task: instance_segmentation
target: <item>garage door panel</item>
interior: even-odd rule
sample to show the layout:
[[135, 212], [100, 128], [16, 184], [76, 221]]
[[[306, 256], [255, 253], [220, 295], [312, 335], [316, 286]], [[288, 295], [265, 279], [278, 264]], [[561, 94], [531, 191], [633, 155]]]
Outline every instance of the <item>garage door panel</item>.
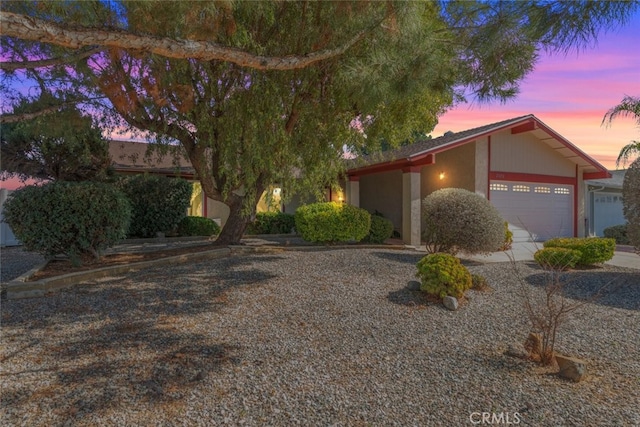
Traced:
[[501, 181], [491, 181], [490, 198], [492, 203], [510, 224], [510, 228], [514, 231], [514, 240], [518, 241], [529, 240], [546, 240], [553, 237], [573, 235], [573, 190], [572, 186], [541, 183], [532, 183]]

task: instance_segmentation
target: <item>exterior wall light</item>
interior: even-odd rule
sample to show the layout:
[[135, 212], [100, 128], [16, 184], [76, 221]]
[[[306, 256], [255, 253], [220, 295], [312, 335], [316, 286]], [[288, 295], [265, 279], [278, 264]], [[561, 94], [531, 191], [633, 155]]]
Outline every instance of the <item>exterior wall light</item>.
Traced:
[[281, 194], [281, 188], [277, 187], [273, 189], [273, 195], [276, 196], [280, 196]]
[[442, 180], [445, 178], [445, 174], [444, 171], [441, 171], [439, 174], [439, 179]]

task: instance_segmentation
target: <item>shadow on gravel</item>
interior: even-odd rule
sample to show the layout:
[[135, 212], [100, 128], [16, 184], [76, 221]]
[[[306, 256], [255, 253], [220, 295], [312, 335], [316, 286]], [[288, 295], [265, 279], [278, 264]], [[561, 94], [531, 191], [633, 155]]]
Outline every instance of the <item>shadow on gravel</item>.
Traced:
[[425, 256], [425, 253], [406, 253], [395, 251], [390, 251], [388, 252], [373, 252], [372, 254], [382, 259], [400, 263], [417, 264], [418, 261]]
[[[227, 291], [241, 287], [256, 286], [276, 276], [258, 268], [261, 263], [279, 260], [278, 256], [247, 256], [226, 258], [189, 265], [155, 268], [130, 274], [126, 278], [114, 279], [95, 285], [82, 285], [61, 291], [44, 298], [3, 302], [2, 322], [6, 338], [10, 340], [12, 346], [1, 351], [3, 396], [0, 407], [6, 415], [9, 411], [18, 417], [36, 402], [43, 410], [53, 413], [59, 421], [73, 424], [89, 414], [134, 407], [142, 402], [157, 404], [159, 410], [180, 415], [182, 401], [198, 383], [226, 366], [240, 363], [236, 343], [220, 342], [201, 332], [202, 326], [200, 314], [218, 311], [227, 304]], [[41, 380], [21, 381], [25, 374]], [[24, 359], [32, 361], [23, 365]]]
[[429, 300], [426, 293], [418, 290], [412, 290], [405, 287], [399, 290], [395, 291], [389, 292], [386, 298], [392, 303], [409, 307], [426, 307], [432, 305], [436, 305], [436, 303]]
[[[602, 270], [591, 269], [584, 271], [571, 271], [563, 273], [560, 279], [565, 283], [564, 288], [566, 297], [578, 300], [588, 300], [590, 303], [631, 310], [640, 310], [640, 271], [635, 272], [617, 272]], [[526, 279], [527, 283], [537, 287], [543, 287], [550, 281], [550, 273], [540, 272], [529, 275]]]

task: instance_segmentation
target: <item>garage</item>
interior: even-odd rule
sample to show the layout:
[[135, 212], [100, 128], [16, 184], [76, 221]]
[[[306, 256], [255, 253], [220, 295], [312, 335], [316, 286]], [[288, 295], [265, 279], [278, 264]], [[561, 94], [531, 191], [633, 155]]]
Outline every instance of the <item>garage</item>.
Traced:
[[574, 189], [572, 185], [560, 184], [502, 181], [490, 181], [490, 201], [498, 210], [509, 224], [514, 234], [514, 241], [542, 241], [555, 237], [566, 237], [574, 235], [573, 207]]

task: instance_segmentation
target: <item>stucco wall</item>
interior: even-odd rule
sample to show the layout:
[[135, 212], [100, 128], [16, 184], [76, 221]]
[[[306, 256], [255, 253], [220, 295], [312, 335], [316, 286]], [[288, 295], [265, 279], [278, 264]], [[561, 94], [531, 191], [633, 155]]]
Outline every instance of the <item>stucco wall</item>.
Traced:
[[549, 175], [575, 177], [575, 164], [554, 151], [546, 144], [530, 133], [525, 133], [513, 135], [508, 131], [504, 131], [491, 136], [491, 171], [511, 172]]
[[402, 230], [402, 172], [398, 170], [389, 172], [362, 176], [360, 179], [360, 207], [365, 209], [371, 213], [379, 211], [394, 224], [394, 229], [398, 230]]
[[[476, 147], [476, 143], [472, 142], [456, 148], [436, 154], [434, 164], [428, 165], [422, 168], [421, 173], [421, 199], [435, 191], [444, 188], [462, 188], [471, 191], [475, 191], [475, 178], [476, 172], [475, 167]], [[440, 173], [444, 173], [444, 177], [440, 179]]]

